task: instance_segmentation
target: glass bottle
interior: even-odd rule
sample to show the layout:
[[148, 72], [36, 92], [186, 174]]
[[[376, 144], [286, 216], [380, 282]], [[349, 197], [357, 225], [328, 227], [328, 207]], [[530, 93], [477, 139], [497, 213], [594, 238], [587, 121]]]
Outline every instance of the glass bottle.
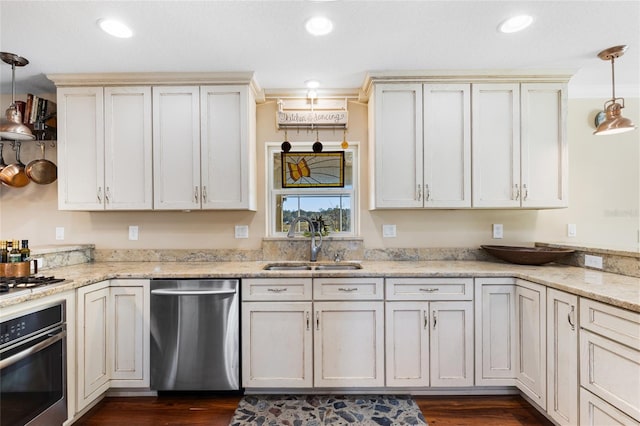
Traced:
[[0, 263], [7, 263], [8, 261], [7, 241], [3, 240], [1, 241], [0, 242]]
[[28, 240], [22, 240], [21, 256], [21, 261], [25, 261], [29, 259], [30, 257], [30, 250], [28, 246]]
[[21, 254], [18, 240], [13, 240], [12, 244], [12, 248], [8, 255], [8, 259], [9, 263], [18, 262], [22, 261], [21, 260]]

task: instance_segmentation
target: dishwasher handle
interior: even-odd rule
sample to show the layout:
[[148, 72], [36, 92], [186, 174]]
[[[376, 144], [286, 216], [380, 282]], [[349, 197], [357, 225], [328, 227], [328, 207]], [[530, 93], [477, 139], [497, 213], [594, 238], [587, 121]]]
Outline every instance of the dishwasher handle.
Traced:
[[210, 295], [224, 295], [235, 294], [237, 290], [195, 290], [173, 289], [155, 289], [151, 290], [151, 294], [157, 295], [178, 296], [190, 296], [197, 295], [195, 296]]

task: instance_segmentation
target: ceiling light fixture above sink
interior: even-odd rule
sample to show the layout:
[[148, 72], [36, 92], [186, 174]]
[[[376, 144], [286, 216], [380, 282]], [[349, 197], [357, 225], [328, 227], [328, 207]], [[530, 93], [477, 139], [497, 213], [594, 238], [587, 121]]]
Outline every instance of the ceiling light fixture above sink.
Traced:
[[321, 36], [329, 34], [333, 29], [333, 25], [332, 21], [325, 17], [321, 16], [317, 16], [311, 18], [306, 21], [305, 25], [306, 31], [315, 36]]
[[133, 32], [127, 25], [120, 21], [113, 19], [108, 19], [102, 18], [97, 21], [98, 26], [106, 33], [112, 36], [119, 38], [129, 38], [133, 36]]
[[523, 15], [517, 15], [510, 18], [501, 23], [499, 27], [499, 31], [503, 33], [513, 33], [521, 31], [530, 26], [533, 22], [533, 17], [529, 15]]

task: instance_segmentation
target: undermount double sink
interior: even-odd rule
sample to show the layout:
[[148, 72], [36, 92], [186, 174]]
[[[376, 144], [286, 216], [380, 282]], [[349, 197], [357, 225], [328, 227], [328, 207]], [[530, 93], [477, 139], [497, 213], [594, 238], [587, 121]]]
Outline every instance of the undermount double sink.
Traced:
[[324, 270], [328, 271], [353, 270], [363, 269], [361, 263], [347, 262], [319, 263], [309, 262], [275, 262], [273, 263], [269, 263], [263, 267], [263, 270], [277, 271], [298, 270]]

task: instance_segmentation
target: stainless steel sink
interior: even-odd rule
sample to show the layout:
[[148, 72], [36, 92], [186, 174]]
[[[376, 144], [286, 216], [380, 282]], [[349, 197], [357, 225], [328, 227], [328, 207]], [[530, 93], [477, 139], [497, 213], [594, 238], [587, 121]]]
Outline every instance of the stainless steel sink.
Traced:
[[309, 264], [293, 263], [271, 263], [264, 266], [263, 270], [276, 270], [280, 271], [291, 270], [311, 270], [312, 268]]
[[362, 269], [362, 265], [358, 263], [334, 263], [332, 264], [322, 264], [318, 265], [313, 269], [320, 270], [357, 270]]
[[296, 270], [317, 270], [321, 271], [323, 270], [327, 271], [334, 270], [338, 271], [343, 270], [355, 270], [362, 269], [362, 264], [350, 262], [330, 263], [323, 263], [319, 264], [307, 263], [283, 262], [277, 262], [275, 263], [270, 263], [264, 266], [263, 270], [279, 271]]

